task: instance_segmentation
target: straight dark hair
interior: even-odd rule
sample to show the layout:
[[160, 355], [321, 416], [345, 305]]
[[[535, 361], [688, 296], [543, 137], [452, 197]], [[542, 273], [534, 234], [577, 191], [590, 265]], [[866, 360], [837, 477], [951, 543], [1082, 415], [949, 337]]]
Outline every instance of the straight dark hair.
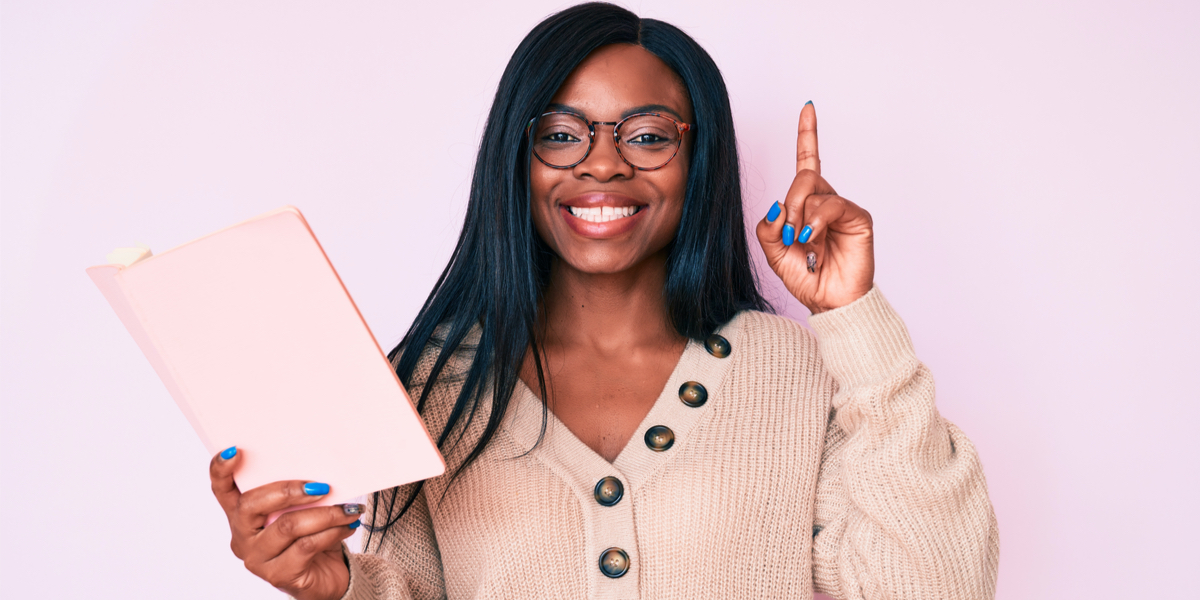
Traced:
[[[409, 387], [423, 350], [434, 340], [441, 348], [417, 399], [417, 410], [423, 414], [436, 381], [458, 348], [474, 355], [444, 429], [438, 434], [438, 446], [446, 452], [452, 429], [477, 420], [486, 390], [492, 390], [492, 403], [483, 432], [463, 462], [453, 469], [452, 480], [479, 456], [498, 428], [510, 402], [526, 352], [532, 350], [542, 399], [546, 397], [546, 384], [537, 334], [539, 304], [548, 281], [553, 253], [534, 231], [529, 194], [530, 152], [525, 125], [543, 112], [567, 76], [595, 49], [610, 44], [638, 44], [667, 64], [682, 80], [692, 102], [696, 125], [682, 218], [669, 252], [664, 297], [673, 327], [683, 336], [701, 341], [742, 310], [771, 310], [758, 288], [749, 255], [743, 215], [738, 155], [728, 94], [721, 73], [711, 58], [690, 36], [673, 26], [606, 3], [584, 3], [544, 19], [519, 44], [501, 78], [488, 118], [477, 155], [465, 221], [452, 257], [407, 333], [389, 356], [401, 381]], [[404, 504], [396, 511], [400, 488], [375, 493], [369, 533], [384, 532], [399, 520], [418, 495], [421, 485], [409, 486]], [[463, 345], [464, 338], [478, 325], [481, 335], [473, 349]]]

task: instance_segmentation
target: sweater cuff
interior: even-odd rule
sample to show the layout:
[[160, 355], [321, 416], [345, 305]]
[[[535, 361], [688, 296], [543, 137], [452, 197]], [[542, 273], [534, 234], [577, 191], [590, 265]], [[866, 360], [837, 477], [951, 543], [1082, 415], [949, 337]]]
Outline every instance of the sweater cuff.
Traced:
[[868, 386], [883, 382], [896, 373], [919, 363], [906, 328], [899, 316], [885, 299], [876, 285], [868, 293], [848, 305], [809, 317], [808, 322], [817, 334], [819, 350], [827, 370], [843, 390]]

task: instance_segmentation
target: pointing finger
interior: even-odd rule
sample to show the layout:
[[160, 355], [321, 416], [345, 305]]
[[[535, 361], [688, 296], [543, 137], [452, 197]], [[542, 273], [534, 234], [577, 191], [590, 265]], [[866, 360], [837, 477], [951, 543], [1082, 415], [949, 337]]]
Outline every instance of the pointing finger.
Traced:
[[797, 173], [806, 169], [814, 170], [819, 175], [821, 170], [818, 148], [817, 123], [814, 104], [810, 101], [802, 108], [799, 119], [797, 141], [796, 168]]
[[[784, 201], [786, 225], [794, 234], [794, 238], [803, 237], [802, 231], [807, 223], [804, 219], [806, 214], [806, 200], [813, 195], [837, 194], [830, 185], [813, 170], [805, 168], [796, 175]], [[785, 245], [791, 245], [792, 241], [788, 239], [787, 231], [785, 229], [783, 236]]]

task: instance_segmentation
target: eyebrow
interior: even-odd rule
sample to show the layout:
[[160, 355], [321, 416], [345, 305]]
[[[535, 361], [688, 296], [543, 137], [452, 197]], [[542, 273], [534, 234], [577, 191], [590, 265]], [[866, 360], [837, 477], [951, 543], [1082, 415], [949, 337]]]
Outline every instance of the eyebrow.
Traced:
[[[627, 110], [622, 113], [620, 118], [623, 119], [631, 115], [640, 113], [653, 112], [666, 113], [672, 115], [680, 121], [684, 121], [683, 117], [673, 109], [665, 105], [657, 104], [648, 104], [635, 107]], [[586, 118], [585, 112], [568, 105], [552, 103], [547, 106], [547, 111], [559, 111], [574, 114]]]

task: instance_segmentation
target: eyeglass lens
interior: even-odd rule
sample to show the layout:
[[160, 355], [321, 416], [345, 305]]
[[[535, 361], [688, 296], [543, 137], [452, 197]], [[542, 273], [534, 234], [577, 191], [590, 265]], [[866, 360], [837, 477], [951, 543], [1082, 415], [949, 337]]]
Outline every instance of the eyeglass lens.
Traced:
[[[620, 153], [630, 164], [643, 169], [657, 168], [669, 162], [676, 152], [681, 138], [678, 127], [673, 120], [658, 115], [637, 115], [621, 122], [617, 131]], [[533, 138], [533, 150], [541, 160], [553, 166], [562, 167], [571, 166], [583, 160], [589, 150], [589, 129], [586, 121], [578, 116], [565, 113], [553, 113], [541, 116], [536, 123]], [[596, 137], [607, 137], [598, 132]]]

